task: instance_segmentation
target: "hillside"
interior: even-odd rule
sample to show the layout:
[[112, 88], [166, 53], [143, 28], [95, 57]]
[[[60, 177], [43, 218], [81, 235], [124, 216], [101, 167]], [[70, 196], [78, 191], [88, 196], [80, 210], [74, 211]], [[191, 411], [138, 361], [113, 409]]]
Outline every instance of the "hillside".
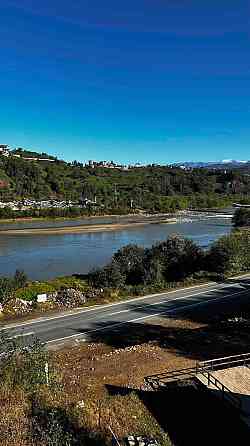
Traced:
[[[200, 168], [185, 170], [179, 167], [165, 166], [153, 166], [122, 168], [113, 168], [85, 165], [76, 161], [70, 164], [43, 153], [30, 152], [19, 149], [6, 157], [0, 155], [0, 201], [7, 201], [26, 198], [38, 200], [54, 199], [65, 200], [71, 200], [78, 203], [86, 199], [97, 202], [96, 208], [125, 211], [129, 209], [162, 212], [191, 207], [212, 207], [225, 206], [233, 201], [240, 200], [247, 201], [250, 193], [250, 171], [235, 169], [219, 170]], [[35, 158], [35, 160], [29, 160], [23, 158]]]

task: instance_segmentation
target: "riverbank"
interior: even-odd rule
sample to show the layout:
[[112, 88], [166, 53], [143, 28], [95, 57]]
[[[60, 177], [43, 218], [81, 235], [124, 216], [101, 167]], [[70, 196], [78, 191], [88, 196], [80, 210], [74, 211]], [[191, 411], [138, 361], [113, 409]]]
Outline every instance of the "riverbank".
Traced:
[[23, 235], [54, 234], [72, 234], [77, 233], [100, 232], [106, 232], [108, 231], [128, 229], [129, 227], [133, 227], [142, 226], [149, 224], [166, 223], [166, 224], [175, 223], [178, 221], [176, 217], [174, 218], [158, 218], [156, 219], [145, 219], [142, 221], [133, 221], [124, 223], [120, 223], [96, 224], [86, 224], [75, 226], [69, 226], [49, 228], [36, 228], [14, 229], [8, 229], [0, 230], [0, 235]]
[[114, 214], [92, 215], [84, 215], [72, 217], [28, 217], [6, 218], [0, 218], [0, 226], [1, 228], [1, 224], [9, 223], [38, 222], [61, 222], [71, 220], [73, 221], [81, 219], [85, 220], [89, 220], [107, 218], [121, 218], [142, 216], [144, 214], [120, 214], [118, 215]]
[[198, 208], [196, 209], [189, 209], [181, 210], [171, 213], [162, 212], [154, 213], [139, 211], [135, 213], [119, 214], [107, 214], [107, 213], [95, 215], [90, 215], [84, 214], [76, 216], [68, 217], [41, 217], [21, 217], [19, 216], [15, 218], [0, 218], [0, 232], [1, 230], [1, 225], [7, 224], [26, 223], [53, 222], [58, 223], [68, 221], [73, 221], [71, 222], [82, 220], [91, 221], [96, 220], [109, 219], [119, 220], [134, 219], [138, 220], [143, 219], [153, 219], [172, 218], [182, 216], [199, 215], [203, 216], [206, 215], [210, 215], [214, 216], [223, 214], [229, 217], [231, 217], [233, 213], [233, 208], [229, 208], [225, 209], [221, 208]]

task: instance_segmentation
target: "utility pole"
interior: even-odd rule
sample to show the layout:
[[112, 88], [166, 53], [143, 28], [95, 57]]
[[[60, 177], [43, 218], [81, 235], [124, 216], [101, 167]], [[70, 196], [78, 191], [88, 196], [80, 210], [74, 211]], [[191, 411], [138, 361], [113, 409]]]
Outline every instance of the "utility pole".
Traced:
[[118, 194], [117, 189], [117, 185], [115, 182], [114, 187], [114, 192], [115, 204], [117, 207], [117, 198]]

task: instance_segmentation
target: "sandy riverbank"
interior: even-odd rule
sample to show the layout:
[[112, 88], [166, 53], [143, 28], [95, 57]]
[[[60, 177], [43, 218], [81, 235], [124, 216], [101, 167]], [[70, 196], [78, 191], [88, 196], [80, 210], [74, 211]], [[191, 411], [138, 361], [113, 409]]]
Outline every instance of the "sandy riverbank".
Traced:
[[0, 235], [30, 235], [47, 234], [45, 235], [54, 234], [61, 234], [97, 232], [102, 232], [127, 229], [128, 227], [143, 226], [149, 224], [153, 224], [164, 223], [168, 224], [172, 223], [176, 223], [177, 219], [175, 218], [168, 218], [170, 219], [158, 220], [148, 220], [137, 222], [120, 223], [116, 223], [89, 225], [70, 226], [50, 228], [34, 228], [16, 229], [12, 229], [0, 230]]
[[[87, 220], [91, 220], [89, 221], [96, 219], [96, 220], [106, 218], [120, 218], [135, 217], [139, 217], [143, 215], [141, 214], [105, 214], [101, 215], [81, 215], [73, 217], [24, 217], [8, 218], [4, 218], [0, 219], [0, 226], [1, 228], [1, 224], [10, 223], [41, 222], [61, 222], [70, 220], [73, 222], [76, 220], [82, 219]], [[159, 216], [161, 215], [160, 213]]]

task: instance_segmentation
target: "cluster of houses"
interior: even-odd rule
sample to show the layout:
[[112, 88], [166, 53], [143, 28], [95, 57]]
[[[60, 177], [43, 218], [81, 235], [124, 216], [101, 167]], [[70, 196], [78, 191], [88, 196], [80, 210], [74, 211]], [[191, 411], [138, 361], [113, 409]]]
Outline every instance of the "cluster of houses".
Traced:
[[117, 169], [122, 170], [128, 170], [128, 166], [117, 164], [113, 161], [99, 161], [89, 160], [87, 164], [85, 164], [86, 167], [97, 168], [99, 167], [100, 168]]
[[23, 160], [30, 161], [42, 161], [51, 162], [55, 162], [55, 159], [46, 158], [40, 157], [26, 157], [21, 155], [21, 154], [13, 152], [8, 145], [4, 144], [0, 144], [0, 156], [3, 156], [7, 157], [11, 156], [17, 158], [22, 158]]
[[97, 206], [96, 196], [94, 201], [87, 198], [83, 198], [83, 199], [79, 201], [65, 200], [57, 200], [53, 199], [47, 200], [39, 200], [29, 199], [15, 200], [6, 202], [0, 201], [0, 209], [7, 208], [16, 211], [23, 211], [31, 209], [45, 209], [54, 208], [58, 209], [75, 208], [85, 208], [89, 206]]
[[127, 170], [135, 168], [151, 167], [155, 167], [158, 165], [153, 164], [149, 165], [140, 163], [131, 164], [127, 165], [118, 164], [113, 161], [108, 161], [102, 160], [104, 161], [99, 161], [89, 160], [88, 163], [85, 164], [85, 167], [95, 168], [100, 168], [115, 169], [127, 171]]
[[9, 146], [5, 144], [0, 144], [0, 155], [3, 156], [8, 157], [10, 153]]
[[73, 207], [78, 207], [83, 206], [78, 203], [79, 202], [74, 202], [70, 200], [69, 201], [49, 200], [40, 200], [28, 199], [24, 199], [22, 200], [18, 200], [6, 202], [1, 202], [0, 200], [0, 208], [9, 208], [13, 210], [19, 210], [38, 209], [59, 208], [63, 209]]

